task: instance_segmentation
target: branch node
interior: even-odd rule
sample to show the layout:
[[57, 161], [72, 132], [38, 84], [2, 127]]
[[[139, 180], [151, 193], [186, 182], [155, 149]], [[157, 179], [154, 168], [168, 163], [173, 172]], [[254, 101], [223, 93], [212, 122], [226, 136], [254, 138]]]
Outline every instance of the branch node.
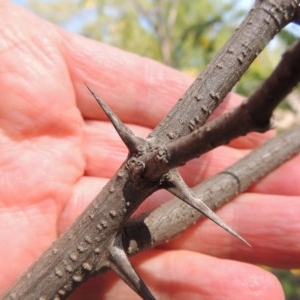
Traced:
[[135, 157], [133, 157], [129, 159], [126, 164], [126, 168], [129, 172], [130, 175], [130, 179], [135, 182], [136, 181], [140, 178], [145, 169], [145, 163], [137, 158]]
[[146, 300], [155, 300], [155, 298], [147, 287], [146, 285], [140, 277], [136, 272], [130, 262], [123, 248], [121, 235], [118, 235], [115, 240], [113, 245], [109, 251], [110, 255], [109, 257], [110, 265], [111, 269], [121, 277], [123, 281], [127, 284], [139, 295]]

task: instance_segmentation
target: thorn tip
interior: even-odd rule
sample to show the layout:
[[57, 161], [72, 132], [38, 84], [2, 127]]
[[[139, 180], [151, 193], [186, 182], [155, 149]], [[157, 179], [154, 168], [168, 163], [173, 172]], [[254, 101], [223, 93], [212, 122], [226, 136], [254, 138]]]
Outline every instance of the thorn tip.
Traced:
[[173, 170], [169, 172], [171, 176], [168, 177], [170, 181], [166, 184], [166, 189], [174, 195], [189, 205], [194, 208], [214, 222], [222, 228], [237, 238], [248, 246], [252, 248], [251, 244], [247, 241], [229, 226], [219, 217], [203, 202], [199, 199], [194, 196], [192, 192], [189, 188], [185, 183], [180, 175], [177, 170]]
[[121, 235], [118, 235], [116, 238], [114, 243], [109, 250], [110, 254], [109, 260], [111, 264], [111, 269], [117, 273], [123, 280], [126, 283], [138, 294], [145, 300], [155, 300], [155, 298], [150, 291], [146, 285], [140, 277], [136, 272], [130, 262], [123, 248]]

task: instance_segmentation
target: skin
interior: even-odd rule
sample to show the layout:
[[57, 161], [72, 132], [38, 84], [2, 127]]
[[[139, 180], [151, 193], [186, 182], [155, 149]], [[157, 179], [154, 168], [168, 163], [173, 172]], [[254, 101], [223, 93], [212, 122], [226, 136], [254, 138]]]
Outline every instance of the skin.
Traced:
[[[23, 9], [3, 0], [0, 7], [0, 96], [0, 238], [0, 295], [10, 286], [74, 220], [93, 198], [126, 157], [126, 149], [85, 86], [85, 82], [101, 95], [118, 115], [137, 135], [145, 137], [161, 120], [192, 81], [188, 76], [152, 61], [64, 31], [36, 17]], [[284, 299], [282, 288], [276, 278], [266, 270], [254, 265], [258, 263], [277, 267], [300, 268], [300, 185], [299, 155], [284, 165], [229, 204], [218, 210], [218, 215], [251, 243], [254, 248], [250, 249], [207, 220], [199, 222], [173, 241], [156, 249], [144, 251], [131, 259], [136, 268], [155, 295], [160, 299], [232, 299], [237, 295], [242, 299]], [[253, 134], [238, 139], [186, 165], [182, 170], [183, 175], [188, 183], [193, 185], [231, 164], [272, 135], [268, 133], [263, 135]], [[111, 272], [92, 279], [81, 287], [72, 295], [70, 299], [137, 299], [136, 295]], [[165, 191], [151, 196], [139, 210], [147, 210], [171, 197]], [[241, 102], [241, 97], [231, 93], [216, 112], [216, 116]]]

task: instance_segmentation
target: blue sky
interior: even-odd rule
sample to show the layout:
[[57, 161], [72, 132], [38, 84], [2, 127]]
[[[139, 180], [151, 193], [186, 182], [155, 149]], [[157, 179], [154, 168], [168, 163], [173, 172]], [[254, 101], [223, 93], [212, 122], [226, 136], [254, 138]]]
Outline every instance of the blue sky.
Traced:
[[[97, 11], [87, 10], [82, 10], [77, 14], [75, 15], [69, 20], [64, 24], [61, 24], [62, 27], [68, 30], [75, 32], [80, 32], [82, 27], [86, 20], [92, 20], [96, 18], [97, 17], [96, 12]], [[28, 5], [28, 1], [26, 0], [12, 0], [12, 2], [13, 2], [28, 9], [31, 9]], [[39, 0], [42, 2], [54, 2], [51, 0]], [[74, 0], [75, 4], [79, 0]]]
[[11, 2], [13, 2], [22, 6], [26, 6], [26, 0], [14, 0]]

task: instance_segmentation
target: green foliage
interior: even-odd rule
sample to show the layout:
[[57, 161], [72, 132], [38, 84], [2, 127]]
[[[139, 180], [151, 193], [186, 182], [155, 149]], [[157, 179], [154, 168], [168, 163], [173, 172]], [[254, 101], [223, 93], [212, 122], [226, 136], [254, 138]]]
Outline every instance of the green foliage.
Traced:
[[278, 277], [282, 284], [285, 292], [286, 300], [296, 300], [300, 299], [300, 271], [298, 270], [286, 271], [277, 269], [276, 271], [274, 268], [273, 273]]

